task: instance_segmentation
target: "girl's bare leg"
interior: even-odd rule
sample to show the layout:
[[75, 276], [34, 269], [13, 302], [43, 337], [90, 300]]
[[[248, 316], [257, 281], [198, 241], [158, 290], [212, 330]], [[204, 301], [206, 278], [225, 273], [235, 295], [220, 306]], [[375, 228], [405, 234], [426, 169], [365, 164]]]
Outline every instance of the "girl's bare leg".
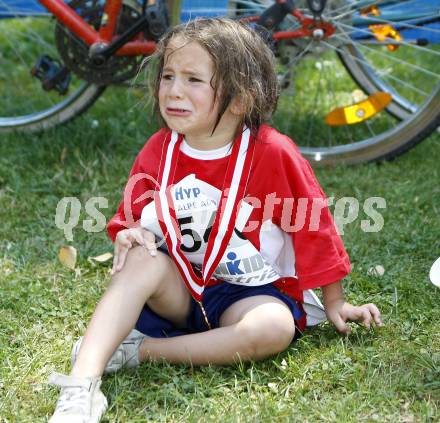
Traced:
[[[143, 247], [135, 247], [129, 251], [124, 268], [114, 276], [110, 285], [97, 307], [85, 334], [80, 351], [72, 371], [74, 376], [97, 376], [102, 374], [106, 364], [117, 347], [133, 328], [145, 303], [158, 314], [170, 320], [178, 326], [184, 326], [190, 307], [190, 296], [171, 259], [158, 251], [157, 257], [151, 257]], [[177, 363], [208, 364], [227, 364], [239, 360], [257, 360], [267, 357], [285, 349], [289, 344], [294, 334], [294, 322], [290, 311], [282, 301], [270, 296], [254, 296], [239, 301], [228, 308], [223, 314], [220, 321], [222, 327], [202, 333], [162, 339], [148, 338], [143, 342], [140, 351], [140, 360], [161, 359]]]
[[126, 262], [122, 270], [113, 277], [110, 285], [97, 306], [86, 331], [77, 359], [72, 370], [72, 375], [80, 377], [101, 376], [108, 361], [118, 346], [133, 328], [145, 303], [148, 303], [153, 310], [162, 308], [161, 315], [178, 325], [183, 325], [189, 312], [190, 306], [190, 296], [181, 280], [177, 270], [169, 257], [158, 251], [157, 256], [152, 258], [144, 247], [135, 247], [128, 252]]
[[140, 357], [141, 361], [164, 359], [174, 363], [190, 363], [194, 365], [213, 364], [229, 364], [239, 360], [245, 361], [263, 359], [286, 349], [292, 340], [295, 332], [294, 320], [290, 310], [281, 300], [270, 296], [261, 295], [243, 299], [230, 306], [223, 314], [220, 321], [220, 328], [200, 333], [168, 338], [146, 338], [143, 342], [140, 349]]

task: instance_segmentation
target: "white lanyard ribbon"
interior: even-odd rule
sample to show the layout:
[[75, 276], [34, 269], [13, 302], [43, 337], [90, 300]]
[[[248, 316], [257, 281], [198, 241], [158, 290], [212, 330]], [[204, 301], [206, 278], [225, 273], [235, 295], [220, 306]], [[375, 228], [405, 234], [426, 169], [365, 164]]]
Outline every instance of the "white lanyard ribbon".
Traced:
[[219, 205], [207, 244], [201, 275], [196, 274], [191, 264], [181, 250], [181, 242], [182, 238], [175, 214], [174, 204], [171, 194], [171, 187], [176, 169], [183, 136], [173, 131], [166, 139], [165, 152], [165, 160], [161, 160], [159, 175], [160, 189], [155, 194], [155, 206], [159, 222], [166, 241], [169, 253], [173, 259], [184, 281], [192, 296], [199, 302], [202, 298], [204, 287], [211, 277], [226, 249], [233, 232], [240, 203], [245, 194], [246, 185], [248, 180], [251, 166], [254, 144], [250, 135], [250, 131], [247, 127], [237, 138], [233, 144]]

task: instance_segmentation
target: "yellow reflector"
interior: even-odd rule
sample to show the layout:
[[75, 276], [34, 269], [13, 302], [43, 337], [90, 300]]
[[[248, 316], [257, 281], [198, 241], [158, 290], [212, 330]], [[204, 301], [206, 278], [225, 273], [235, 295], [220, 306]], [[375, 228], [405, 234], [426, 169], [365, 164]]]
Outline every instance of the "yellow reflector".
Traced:
[[[371, 30], [378, 41], [381, 42], [385, 41], [387, 39], [392, 39], [398, 42], [402, 42], [402, 37], [399, 32], [390, 25], [387, 24], [383, 25], [369, 25], [369, 29]], [[395, 51], [400, 46], [397, 44], [388, 44], [387, 47], [390, 51]]]
[[381, 14], [376, 5], [373, 5], [368, 7], [360, 9], [360, 14], [363, 16], [365, 16], [369, 14], [371, 14], [375, 16], [380, 16], [380, 14]]
[[376, 92], [365, 100], [349, 106], [337, 108], [328, 113], [325, 120], [328, 125], [333, 126], [348, 125], [360, 123], [370, 118], [378, 113], [386, 107], [391, 102], [392, 97], [389, 93], [383, 92]]

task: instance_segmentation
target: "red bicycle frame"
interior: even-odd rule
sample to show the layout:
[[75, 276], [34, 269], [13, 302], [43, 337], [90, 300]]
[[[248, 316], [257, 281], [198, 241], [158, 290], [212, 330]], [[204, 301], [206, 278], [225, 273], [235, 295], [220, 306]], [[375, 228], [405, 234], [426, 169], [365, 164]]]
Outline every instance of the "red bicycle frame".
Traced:
[[[39, 2], [55, 16], [64, 25], [73, 33], [85, 42], [89, 46], [99, 43], [107, 45], [113, 41], [116, 30], [117, 20], [121, 10], [123, 1], [121, 0], [110, 0], [106, 1], [100, 29], [97, 31], [93, 28], [79, 15], [74, 10], [61, 0], [39, 0]], [[292, 14], [302, 26], [294, 31], [280, 31], [272, 34], [274, 40], [285, 39], [301, 38], [315, 35], [314, 31], [318, 29], [322, 30], [321, 38], [326, 38], [334, 33], [334, 27], [329, 23], [304, 16], [299, 10], [295, 9]], [[140, 33], [135, 40], [127, 42], [115, 53], [118, 56], [126, 56], [149, 55], [155, 51], [157, 44], [153, 41], [143, 39]], [[243, 18], [246, 21], [258, 21], [259, 16]]]
[[[297, 20], [301, 25], [301, 27], [293, 31], [280, 31], [272, 33], [272, 38], [276, 40], [302, 38], [314, 36], [314, 31], [320, 28], [323, 32], [322, 38], [326, 38], [332, 35], [336, 31], [333, 25], [329, 23], [322, 20], [316, 20], [312, 18], [303, 15], [300, 10], [296, 9], [291, 13]], [[258, 16], [249, 17], [243, 18], [243, 21], [252, 22], [256, 22], [261, 18]]]
[[[116, 29], [117, 19], [121, 11], [123, 0], [112, 0], [106, 1], [104, 12], [99, 31], [97, 31], [93, 28], [79, 15], [65, 3], [61, 0], [39, 0], [39, 2], [53, 14], [64, 25], [73, 33], [87, 44], [91, 46], [97, 43], [110, 44], [113, 40]], [[137, 39], [129, 42], [119, 49], [115, 54], [119, 56], [126, 56], [149, 55], [155, 51], [156, 47], [156, 42], [137, 38]]]

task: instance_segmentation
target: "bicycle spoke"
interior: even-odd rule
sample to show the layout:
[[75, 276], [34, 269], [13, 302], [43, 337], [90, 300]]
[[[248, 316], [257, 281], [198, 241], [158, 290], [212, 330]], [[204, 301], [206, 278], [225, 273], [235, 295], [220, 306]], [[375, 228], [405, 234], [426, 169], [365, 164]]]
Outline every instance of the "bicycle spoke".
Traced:
[[47, 17], [52, 15], [48, 11], [44, 9], [40, 11], [33, 11], [35, 10], [26, 11], [26, 9], [20, 10], [13, 8], [11, 3], [7, 3], [4, 1], [0, 1], [0, 7], [6, 11], [0, 11], [0, 19], [13, 17], [17, 16], [24, 17]]
[[103, 89], [91, 85], [79, 80], [73, 73], [67, 94], [60, 94], [54, 90], [45, 91], [40, 80], [31, 75], [31, 71], [40, 57], [44, 54], [49, 56], [56, 61], [60, 60], [55, 41], [54, 33], [56, 22], [52, 15], [45, 13], [27, 13], [3, 7], [0, 1], [0, 8], [8, 18], [0, 19], [0, 55], [1, 59], [0, 76], [2, 88], [2, 97], [0, 105], [0, 132], [12, 130], [35, 130], [55, 125], [76, 115], [81, 110], [92, 104]]
[[[312, 43], [312, 41], [310, 41], [308, 45], [297, 55], [295, 56], [291, 59], [289, 61], [286, 65], [286, 67], [293, 67], [309, 50]], [[289, 68], [287, 71], [281, 74], [281, 79], [284, 80], [287, 74], [288, 75], [289, 74], [290, 70]]]
[[316, 115], [318, 108], [317, 106], [318, 102], [318, 96], [320, 91], [320, 87], [323, 73], [324, 66], [321, 66], [321, 68], [319, 72], [318, 80], [315, 94], [313, 103], [311, 119], [310, 120], [308, 135], [308, 139], [310, 139], [312, 130], [313, 128]]
[[[379, 24], [390, 24], [398, 26], [402, 26], [409, 29], [422, 29], [425, 31], [429, 31], [435, 33], [440, 33], [440, 29], [428, 27], [425, 27], [427, 26], [422, 24], [420, 25], [412, 24], [405, 20], [399, 21], [392, 21], [381, 18], [375, 16], [367, 19], [369, 19], [369, 20]], [[414, 19], [410, 19], [409, 22], [414, 21]]]
[[374, 137], [376, 136], [376, 132], [374, 131], [370, 122], [368, 121], [370, 120], [366, 120], [365, 123], [370, 132], [370, 134]]
[[[320, 154], [311, 154], [312, 160], [328, 161], [328, 154], [334, 152], [339, 160], [342, 156], [355, 160], [359, 151], [366, 145], [378, 143], [367, 160], [389, 152], [382, 146], [388, 143], [388, 137], [396, 137], [393, 148], [405, 146], [410, 140], [406, 134], [423, 132], [436, 119], [428, 114], [429, 110], [436, 110], [440, 100], [437, 83], [439, 79], [438, 66], [440, 51], [430, 45], [412, 43], [414, 37], [406, 36], [404, 30], [426, 31], [427, 38], [436, 37], [440, 30], [433, 25], [426, 27], [418, 25], [419, 21], [406, 16], [404, 6], [410, 4], [412, 14], [414, 2], [381, 2], [371, 0], [357, 1], [343, 1], [335, 0], [329, 3], [322, 17], [336, 28], [336, 33], [327, 39], [319, 41], [305, 36], [298, 39], [275, 41], [278, 47], [277, 68], [279, 83], [285, 87], [280, 96], [280, 105], [274, 117], [277, 128], [300, 140], [300, 144]], [[26, 113], [30, 108], [42, 111], [58, 107], [66, 99], [56, 93], [35, 89], [41, 82], [29, 76], [27, 71], [40, 54], [50, 54], [56, 61], [60, 58], [55, 42], [51, 40], [56, 21], [47, 19], [47, 25], [38, 25], [38, 18], [49, 15], [43, 12], [29, 13], [29, 19], [38, 16], [30, 26], [18, 19], [8, 28], [7, 19], [1, 20], [3, 16], [10, 14], [9, 9], [1, 6], [5, 4], [4, 0], [0, 1], [0, 31], [6, 28], [11, 41], [0, 44], [4, 48], [5, 70], [0, 69], [1, 81], [12, 81], [1, 106], [5, 106], [12, 117], [22, 106]], [[326, 116], [338, 108], [359, 104], [377, 91], [391, 92], [392, 103], [368, 119], [351, 125], [326, 124]], [[228, 2], [228, 9], [220, 10], [200, 0], [195, 8], [185, 7], [187, 15], [213, 12], [217, 15], [225, 14], [234, 17], [256, 16], [275, 3], [271, 0], [239, 0]], [[383, 14], [379, 17], [367, 15], [364, 22], [390, 25], [402, 32], [403, 40], [399, 41], [389, 37], [379, 41], [363, 22], [360, 10], [371, 5], [378, 7]], [[283, 31], [295, 31], [302, 27], [302, 23], [292, 15], [288, 15], [279, 27]], [[295, 0], [295, 6], [308, 17], [312, 17], [305, 0]], [[426, 120], [408, 132], [412, 124], [412, 114], [417, 111]], [[66, 97], [73, 97], [80, 87], [91, 86], [72, 74], [75, 84], [74, 92]], [[387, 53], [385, 47], [388, 43], [400, 46], [396, 53]], [[403, 20], [394, 22], [385, 11], [390, 12]], [[138, 86], [145, 81], [135, 78], [132, 84]], [[72, 117], [77, 109], [73, 103], [69, 112]], [[143, 102], [133, 97], [134, 108]], [[73, 42], [83, 46], [83, 42], [75, 36]], [[24, 10], [19, 17], [28, 16], [29, 11]], [[397, 131], [390, 131], [401, 121]], [[0, 116], [0, 132], [4, 125]], [[26, 96], [32, 90], [33, 96]]]
[[[236, 1], [235, 3], [237, 7], [231, 10], [233, 11], [243, 13], [243, 11], [247, 15], [257, 15], [261, 13], [267, 6], [267, 5], [261, 3], [257, 3], [254, 1], [248, 1], [242, 0], [244, 1]], [[224, 14], [228, 14], [229, 9], [223, 11]], [[215, 9], [216, 12], [219, 9]]]
[[[30, 73], [30, 70], [33, 64], [28, 63], [28, 62], [17, 49], [13, 50], [15, 51], [16, 56], [22, 65], [24, 69], [26, 69], [29, 80], [33, 79]], [[40, 100], [35, 100], [31, 97], [28, 97], [26, 92], [22, 91], [24, 95], [22, 96], [27, 98], [27, 100], [28, 104], [32, 103], [32, 109], [35, 113], [38, 109], [34, 105]], [[47, 95], [46, 98], [49, 104], [52, 106], [55, 104], [49, 95]], [[7, 41], [12, 48], [14, 49], [14, 45], [11, 40], [7, 37]], [[13, 84], [15, 91], [17, 87], [21, 87], [21, 82], [17, 82], [16, 84]]]
[[[45, 47], [50, 51], [56, 52], [56, 47], [53, 40], [49, 43], [41, 37], [41, 35], [37, 33], [30, 27], [28, 27], [26, 33], [24, 38], [22, 33], [23, 32], [14, 28], [9, 30], [8, 29], [8, 33], [21, 35], [24, 39], [35, 42]], [[63, 25], [60, 25], [60, 29], [64, 32], [64, 34], [68, 35], [73, 42], [80, 47], [87, 48], [84, 42], [76, 36], [72, 36], [68, 28]], [[41, 15], [41, 16], [45, 16], [51, 18], [49, 19], [54, 19], [53, 15], [49, 14]], [[31, 18], [36, 16], [40, 17], [40, 15], [33, 15], [32, 13]], [[33, 39], [31, 36], [31, 34], [35, 36]], [[17, 17], [20, 19], [21, 14]]]
[[[279, 81], [285, 81], [290, 77], [290, 86], [281, 93], [277, 122], [283, 129], [287, 128], [300, 141], [300, 145], [311, 160], [325, 162], [370, 160], [403, 151], [416, 142], [411, 134], [423, 132], [427, 126], [435, 125], [436, 114], [430, 118], [430, 111], [438, 109], [440, 98], [436, 84], [439, 79], [437, 64], [440, 53], [435, 47], [415, 43], [403, 33], [403, 40], [399, 41], [389, 37], [379, 41], [367, 27], [357, 26], [360, 9], [374, 5], [384, 12], [379, 18], [368, 16], [364, 21], [391, 25], [398, 30], [415, 29], [425, 32], [429, 38], [439, 31], [434, 27], [421, 27], [418, 20], [411, 19], [405, 12], [404, 6], [413, 2], [386, 2], [386, 10], [395, 12], [398, 8], [402, 8], [399, 18], [405, 18], [397, 22], [392, 21], [385, 12], [385, 2], [369, 1], [356, 1], [338, 2], [329, 2], [322, 19], [336, 27], [336, 33], [327, 39], [306, 44], [306, 38], [280, 41], [280, 61], [290, 56], [283, 65]], [[360, 119], [357, 123], [340, 121], [333, 126], [324, 122], [329, 112], [352, 105], [360, 104], [377, 91], [391, 92], [392, 98], [390, 105], [364, 120]], [[301, 23], [294, 17], [288, 16], [280, 27], [284, 31], [294, 31], [301, 27]], [[425, 122], [419, 123], [411, 117], [416, 110], [426, 117]], [[387, 53], [383, 47], [393, 44], [400, 46], [398, 52]], [[307, 2], [299, 1], [294, 4], [300, 9]], [[306, 8], [303, 15], [311, 17], [310, 11]], [[298, 119], [289, 119], [288, 113], [296, 115]], [[355, 92], [360, 89], [362, 97]], [[356, 26], [351, 22], [356, 18]], [[396, 127], [396, 122], [403, 122]]]
[[333, 136], [332, 129], [330, 125], [327, 125], [327, 130], [328, 136], [327, 143], [327, 147], [329, 147], [333, 146]]
[[[343, 32], [343, 33], [335, 35], [335, 39], [336, 38], [346, 41], [351, 45], [357, 50], [360, 50], [356, 45], [351, 37], [347, 36], [347, 32]], [[360, 46], [365, 49], [380, 55], [389, 59], [389, 58], [393, 60], [396, 59], [390, 55], [394, 53], [382, 53], [375, 49], [366, 46], [365, 44], [361, 43]], [[404, 81], [391, 75], [388, 75], [385, 77], [393, 79], [397, 82], [423, 94], [428, 94], [422, 91], [417, 88], [410, 85]], [[416, 70], [420, 70], [424, 68], [421, 68], [416, 66], [411, 65], [411, 63], [400, 60], [400, 63], [404, 65], [408, 65]], [[366, 61], [362, 62], [370, 67], [370, 64]], [[433, 74], [438, 78], [440, 76], [437, 74]], [[357, 57], [356, 60], [360, 60]], [[429, 72], [431, 71], [426, 71]]]
[[[403, 65], [406, 66], [410, 67], [421, 72], [425, 74], [433, 77], [437, 79], [440, 79], [440, 75], [434, 72], [432, 72], [426, 69], [408, 62], [406, 62], [396, 57], [386, 53], [381, 52], [365, 45], [362, 45], [363, 48], [372, 52], [380, 56], [385, 57], [390, 60]], [[345, 37], [341, 38], [341, 36], [337, 34], [334, 34], [333, 37], [346, 41]], [[324, 41], [322, 41], [325, 45], [331, 46], [331, 44]]]
[[[335, 13], [339, 13], [346, 10], [347, 9], [352, 9], [354, 5], [352, 3], [348, 3], [344, 5], [334, 9], [330, 9], [330, 12]], [[326, 9], [325, 11], [327, 11]]]
[[250, 0], [249, 1], [245, 0], [238, 0], [234, 2], [237, 4], [249, 7], [253, 6], [256, 9], [264, 10], [270, 3], [271, 2], [258, 2]]
[[[401, 45], [409, 47], [417, 50], [440, 56], [440, 51], [436, 51], [416, 44], [407, 42], [403, 40], [397, 42], [393, 38], [385, 37], [385, 39], [376, 45], [385, 45], [388, 43], [396, 43], [397, 45]], [[359, 28], [339, 22], [336, 27], [342, 27], [349, 28], [351, 31], [344, 31], [344, 35], [349, 35], [358, 32], [366, 34], [372, 36], [374, 36], [372, 32], [369, 30]], [[365, 45], [364, 44], [361, 40], [361, 44]]]
[[353, 139], [352, 130], [348, 128], [348, 125], [343, 125], [344, 131], [348, 137], [347, 137], [350, 141], [350, 143], [353, 143]]
[[[419, 89], [392, 75], [386, 75], [386, 77], [392, 79], [401, 84], [407, 87], [412, 89], [416, 92], [427, 95], [427, 93]], [[350, 56], [351, 58], [364, 65], [371, 67], [371, 64], [367, 60], [358, 58], [354, 56]], [[337, 38], [342, 39], [349, 42], [349, 44], [353, 46], [357, 50], [359, 50], [358, 46], [356, 45], [350, 37], [346, 37], [342, 38], [338, 34]], [[323, 41], [326, 46], [337, 51], [342, 54], [344, 54], [344, 51], [334, 46], [330, 43]], [[380, 53], [382, 56], [389, 58], [389, 54]], [[374, 53], [379, 53], [375, 49], [368, 48]], [[408, 63], [403, 61], [401, 62], [404, 66]], [[381, 69], [375, 68], [375, 70], [380, 72]], [[362, 44], [362, 48], [366, 48], [366, 46]], [[419, 69], [417, 66], [416, 68], [418, 71]], [[439, 75], [433, 74], [437, 77]]]
[[[29, 28], [27, 33], [23, 36], [23, 34], [18, 30], [14, 30], [14, 29], [10, 31], [8, 29], [8, 34], [21, 36], [21, 40], [25, 41], [27, 40], [39, 45], [43, 46], [51, 51], [55, 50], [54, 49], [54, 45], [47, 42], [39, 35], [36, 32]], [[13, 50], [16, 51], [16, 49]]]
[[[330, 18], [333, 20], [336, 20], [354, 13], [359, 12], [363, 9], [368, 8], [368, 6], [376, 6], [379, 10], [381, 7], [385, 7], [389, 10], [395, 7], [402, 7], [401, 2], [396, 0], [395, 5], [391, 5], [388, 1], [382, 2], [384, 1], [365, 0], [367, 1], [359, 1], [355, 4], [347, 1], [347, 4], [335, 9], [329, 11], [332, 13], [325, 17]], [[408, 1], [407, 4], [412, 2]]]
[[[401, 85], [406, 87], [421, 95], [427, 96], [430, 94], [416, 87], [409, 84], [401, 79], [396, 77], [392, 75], [386, 75], [383, 77], [394, 80], [395, 81]], [[322, 43], [331, 49], [336, 51], [342, 54], [346, 54], [345, 53], [342, 49], [336, 47], [329, 43], [322, 41]], [[359, 63], [371, 67], [370, 63], [365, 60], [359, 58], [354, 56], [350, 56], [352, 59]], [[356, 47], [354, 44], [353, 45]]]
[[23, 66], [24, 67], [28, 67], [28, 63], [24, 60], [23, 56], [20, 54], [18, 50], [14, 49], [14, 44], [10, 39], [9, 37], [6, 37], [6, 41], [15, 52], [17, 57]]
[[[336, 96], [336, 90], [334, 89], [333, 76], [332, 74], [328, 79], [329, 83], [329, 88], [331, 93], [331, 98], [335, 98]], [[333, 128], [329, 125], [327, 125], [329, 135], [329, 139], [327, 145], [329, 147], [333, 145]], [[328, 94], [327, 96], [327, 110], [332, 110], [330, 109], [334, 107], [334, 104], [330, 104], [330, 97]]]
[[[14, 44], [10, 38], [8, 37], [6, 41], [12, 48], [15, 52], [15, 54], [17, 58], [27, 72], [26, 73], [29, 79], [30, 81], [31, 79], [30, 70], [30, 66], [28, 62], [23, 56], [17, 49], [14, 49]], [[27, 98], [26, 102], [31, 102], [35, 104], [35, 101], [32, 100], [32, 97], [27, 97], [26, 92], [22, 90], [23, 94], [23, 98], [24, 97], [26, 96]], [[22, 81], [18, 81], [12, 85], [16, 87], [16, 88], [21, 87]], [[53, 101], [51, 100], [49, 96], [48, 97], [48, 101], [49, 101], [51, 105], [53, 105]], [[35, 106], [32, 106], [33, 111], [37, 111], [36, 110]], [[16, 77], [17, 73], [14, 73], [14, 80]], [[15, 100], [19, 100], [18, 98]]]
[[327, 18], [331, 18], [332, 20], [339, 19], [339, 18], [355, 12], [360, 9], [368, 6], [368, 4], [372, 5], [370, 4], [376, 3], [372, 0], [369, 1], [359, 2], [357, 3], [359, 4], [347, 3], [347, 4], [335, 9], [330, 9], [330, 14], [326, 15]]
[[[31, 12], [24, 13], [20, 12], [19, 16], [22, 17], [49, 17], [52, 16], [48, 13], [42, 12], [41, 13]], [[7, 19], [11, 17], [11, 14], [6, 12], [0, 12], [0, 19]]]

